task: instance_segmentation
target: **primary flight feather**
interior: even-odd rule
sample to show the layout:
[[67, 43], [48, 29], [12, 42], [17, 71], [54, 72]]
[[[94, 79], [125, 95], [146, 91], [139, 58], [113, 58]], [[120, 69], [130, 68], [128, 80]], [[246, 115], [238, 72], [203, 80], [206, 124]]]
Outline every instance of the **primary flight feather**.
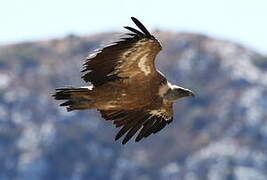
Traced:
[[172, 106], [175, 100], [188, 96], [194, 96], [193, 92], [179, 86], [170, 84], [164, 76], [156, 69], [154, 61], [157, 54], [162, 48], [159, 42], [145, 27], [140, 21], [133, 17], [131, 18], [140, 30], [126, 26], [125, 28], [130, 31], [127, 36], [112, 44], [90, 55], [85, 62], [82, 70], [83, 74], [82, 79], [86, 82], [90, 82], [92, 85], [85, 87], [69, 87], [57, 89], [53, 97], [57, 100], [66, 100], [59, 106], [67, 106], [67, 111], [91, 109], [97, 109], [101, 114], [104, 119], [113, 121], [116, 127], [122, 127], [115, 137], [115, 141], [124, 135], [122, 143], [125, 144], [138, 132], [135, 141], [137, 142], [153, 133], [157, 133], [173, 120], [173, 110]]

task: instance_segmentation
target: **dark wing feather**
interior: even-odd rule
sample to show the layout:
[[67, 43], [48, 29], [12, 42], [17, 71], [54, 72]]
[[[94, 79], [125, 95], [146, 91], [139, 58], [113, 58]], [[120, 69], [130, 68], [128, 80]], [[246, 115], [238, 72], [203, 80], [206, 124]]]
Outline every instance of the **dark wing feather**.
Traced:
[[108, 81], [119, 79], [119, 77], [115, 75], [111, 75], [112, 72], [114, 72], [115, 68], [119, 62], [117, 61], [120, 59], [120, 55], [126, 50], [132, 47], [134, 43], [138, 42], [137, 38], [127, 38], [127, 39], [117, 42], [111, 45], [109, 45], [100, 50], [99, 50], [92, 54], [87, 57], [85, 64], [84, 62], [82, 72], [86, 73], [81, 77], [83, 78], [85, 82], [91, 82], [93, 85], [98, 86]]
[[161, 45], [159, 43], [155, 38], [150, 38], [152, 37], [150, 33], [144, 27], [139, 21], [133, 20], [136, 24], [141, 30], [142, 32], [131, 27], [124, 27], [132, 32], [131, 33], [127, 33], [128, 37], [121, 38], [119, 41], [107, 46], [102, 49], [97, 51], [89, 56], [86, 60], [83, 66], [82, 72], [84, 73], [82, 77], [86, 82], [91, 82], [95, 86], [99, 86], [109, 81], [128, 78], [139, 73], [145, 73], [138, 66], [138, 61], [144, 57], [146, 62], [149, 61], [146, 64], [152, 73], [156, 71], [154, 65], [154, 61], [155, 57], [161, 49]]
[[135, 33], [135, 34], [140, 36], [141, 37], [145, 37], [145, 35], [141, 32], [133, 28], [128, 26], [124, 26], [124, 28]]
[[136, 25], [141, 29], [139, 30], [143, 30], [142, 31], [146, 36], [150, 38], [154, 38], [145, 27], [139, 20], [134, 17], [131, 17], [131, 18]]
[[143, 125], [143, 127], [139, 133], [135, 140], [137, 142], [141, 140], [142, 138], [147, 137], [146, 134], [152, 134], [148, 132], [151, 132], [149, 131], [150, 129], [153, 125], [156, 120], [156, 118], [151, 118], [147, 120]]
[[119, 111], [112, 110], [110, 111], [106, 111], [100, 110], [101, 114], [104, 119], [113, 121], [117, 128], [118, 127], [122, 126], [122, 127], [115, 137], [115, 140], [117, 140], [123, 136], [124, 135], [125, 135], [124, 140], [123, 138], [122, 145], [126, 143], [136, 134], [139, 129], [140, 131], [135, 140], [137, 142], [141, 140], [143, 138], [147, 137], [153, 133], [155, 134], [156, 133], [162, 129], [168, 124], [172, 121], [172, 114], [168, 114], [166, 110], [163, 114], [154, 114], [150, 112], [154, 112], [151, 110], [133, 110], [127, 111], [123, 110]]

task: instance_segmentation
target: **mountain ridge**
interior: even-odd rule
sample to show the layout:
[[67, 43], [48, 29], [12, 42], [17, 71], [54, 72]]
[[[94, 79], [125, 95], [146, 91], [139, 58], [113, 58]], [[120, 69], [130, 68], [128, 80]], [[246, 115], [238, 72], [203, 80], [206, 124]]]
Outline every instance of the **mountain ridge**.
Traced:
[[[267, 116], [266, 110], [267, 106], [267, 57], [244, 46], [229, 41], [219, 40], [203, 35], [188, 33], [177, 33], [156, 31], [155, 36], [161, 41], [163, 48], [156, 60], [157, 66], [167, 77], [170, 81], [193, 90], [198, 96], [194, 99], [183, 99], [175, 104], [175, 117], [174, 122], [161, 132], [139, 143], [130, 142], [129, 145], [123, 146], [113, 140], [113, 136], [117, 130], [110, 122], [102, 120], [96, 111], [84, 111], [68, 113], [55, 102], [50, 96], [55, 88], [70, 85], [86, 85], [80, 78], [81, 66], [85, 59], [94, 49], [118, 39], [121, 34], [109, 33], [82, 37], [71, 35], [64, 38], [5, 46], [0, 46], [0, 77], [2, 81], [0, 85], [0, 146], [4, 154], [0, 155], [1, 165], [0, 177], [4, 179], [16, 178], [25, 179], [73, 179], [78, 176], [82, 179], [189, 179], [210, 179], [219, 179], [219, 177], [238, 179], [244, 179], [245, 170], [249, 170], [259, 179], [267, 177], [265, 169], [267, 162], [267, 124], [265, 120]], [[242, 148], [242, 152], [237, 151]]]

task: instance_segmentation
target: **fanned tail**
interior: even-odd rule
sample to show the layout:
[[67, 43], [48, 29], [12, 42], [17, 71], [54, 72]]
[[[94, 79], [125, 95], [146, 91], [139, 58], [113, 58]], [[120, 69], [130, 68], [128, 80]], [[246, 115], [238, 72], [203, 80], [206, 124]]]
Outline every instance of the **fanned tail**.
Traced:
[[51, 95], [57, 100], [65, 100], [65, 102], [61, 103], [60, 106], [67, 106], [67, 111], [78, 110], [88, 109], [92, 109], [93, 107], [93, 103], [90, 96], [90, 92], [92, 88], [91, 86], [87, 87], [79, 87], [77, 88], [73, 87], [57, 88], [55, 94]]

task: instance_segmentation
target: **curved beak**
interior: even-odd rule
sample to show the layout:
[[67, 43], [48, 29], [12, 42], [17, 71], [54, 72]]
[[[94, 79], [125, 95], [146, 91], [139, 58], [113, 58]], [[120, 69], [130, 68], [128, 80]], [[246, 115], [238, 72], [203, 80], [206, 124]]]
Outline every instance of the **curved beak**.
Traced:
[[190, 90], [189, 96], [195, 97], [195, 94], [191, 91]]

